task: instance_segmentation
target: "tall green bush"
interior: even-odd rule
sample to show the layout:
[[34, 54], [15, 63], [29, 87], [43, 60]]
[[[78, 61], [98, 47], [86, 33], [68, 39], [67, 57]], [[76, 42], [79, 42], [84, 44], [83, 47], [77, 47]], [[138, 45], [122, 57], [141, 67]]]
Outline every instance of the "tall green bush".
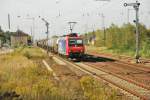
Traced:
[[[108, 48], [108, 49], [112, 49], [115, 52], [124, 53], [135, 52], [136, 36], [135, 29], [135, 25], [133, 25], [129, 23], [127, 24], [123, 24], [122, 26], [118, 26], [114, 24], [113, 24], [108, 28], [106, 30], [106, 42], [105, 40], [106, 45], [104, 45], [104, 34], [103, 30], [99, 30], [95, 31], [96, 37], [96, 41], [95, 46], [102, 47], [104, 46]], [[150, 57], [149, 50], [150, 52], [150, 29], [147, 29], [145, 25], [139, 24], [140, 38], [140, 44], [141, 56], [143, 56]], [[91, 34], [91, 32], [86, 35], [90, 36]]]

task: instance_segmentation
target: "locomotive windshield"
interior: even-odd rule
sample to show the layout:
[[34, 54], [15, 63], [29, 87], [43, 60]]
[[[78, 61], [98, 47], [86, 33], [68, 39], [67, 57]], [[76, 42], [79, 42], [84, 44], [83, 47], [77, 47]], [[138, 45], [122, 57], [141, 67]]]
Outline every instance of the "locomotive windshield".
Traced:
[[81, 39], [69, 39], [69, 46], [72, 46], [77, 45], [78, 46], [83, 45], [83, 40]]

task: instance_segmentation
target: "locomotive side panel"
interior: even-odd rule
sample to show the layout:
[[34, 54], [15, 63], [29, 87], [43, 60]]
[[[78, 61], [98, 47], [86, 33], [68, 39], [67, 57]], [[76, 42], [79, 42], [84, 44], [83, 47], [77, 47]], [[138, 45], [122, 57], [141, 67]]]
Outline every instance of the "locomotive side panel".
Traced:
[[58, 53], [62, 55], [67, 55], [66, 50], [66, 39], [65, 38], [61, 38], [60, 40], [59, 38], [58, 45]]

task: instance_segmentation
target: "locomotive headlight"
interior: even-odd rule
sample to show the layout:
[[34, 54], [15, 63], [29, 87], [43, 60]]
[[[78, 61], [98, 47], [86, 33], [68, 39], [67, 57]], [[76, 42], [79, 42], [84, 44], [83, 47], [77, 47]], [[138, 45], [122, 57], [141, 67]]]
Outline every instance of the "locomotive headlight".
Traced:
[[71, 52], [71, 50], [68, 51]]

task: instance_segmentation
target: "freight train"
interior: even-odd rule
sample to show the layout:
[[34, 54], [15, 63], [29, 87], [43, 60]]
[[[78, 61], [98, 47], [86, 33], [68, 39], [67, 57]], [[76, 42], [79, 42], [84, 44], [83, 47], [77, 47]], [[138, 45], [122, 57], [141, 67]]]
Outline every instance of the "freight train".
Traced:
[[48, 50], [54, 53], [56, 53], [60, 55], [64, 56], [68, 58], [83, 58], [84, 56], [85, 51], [85, 47], [83, 42], [83, 38], [79, 36], [75, 33], [72, 33], [70, 34], [58, 37], [54, 37], [47, 40], [46, 39], [44, 40], [39, 41], [38, 40], [37, 45], [43, 48], [48, 48]]

